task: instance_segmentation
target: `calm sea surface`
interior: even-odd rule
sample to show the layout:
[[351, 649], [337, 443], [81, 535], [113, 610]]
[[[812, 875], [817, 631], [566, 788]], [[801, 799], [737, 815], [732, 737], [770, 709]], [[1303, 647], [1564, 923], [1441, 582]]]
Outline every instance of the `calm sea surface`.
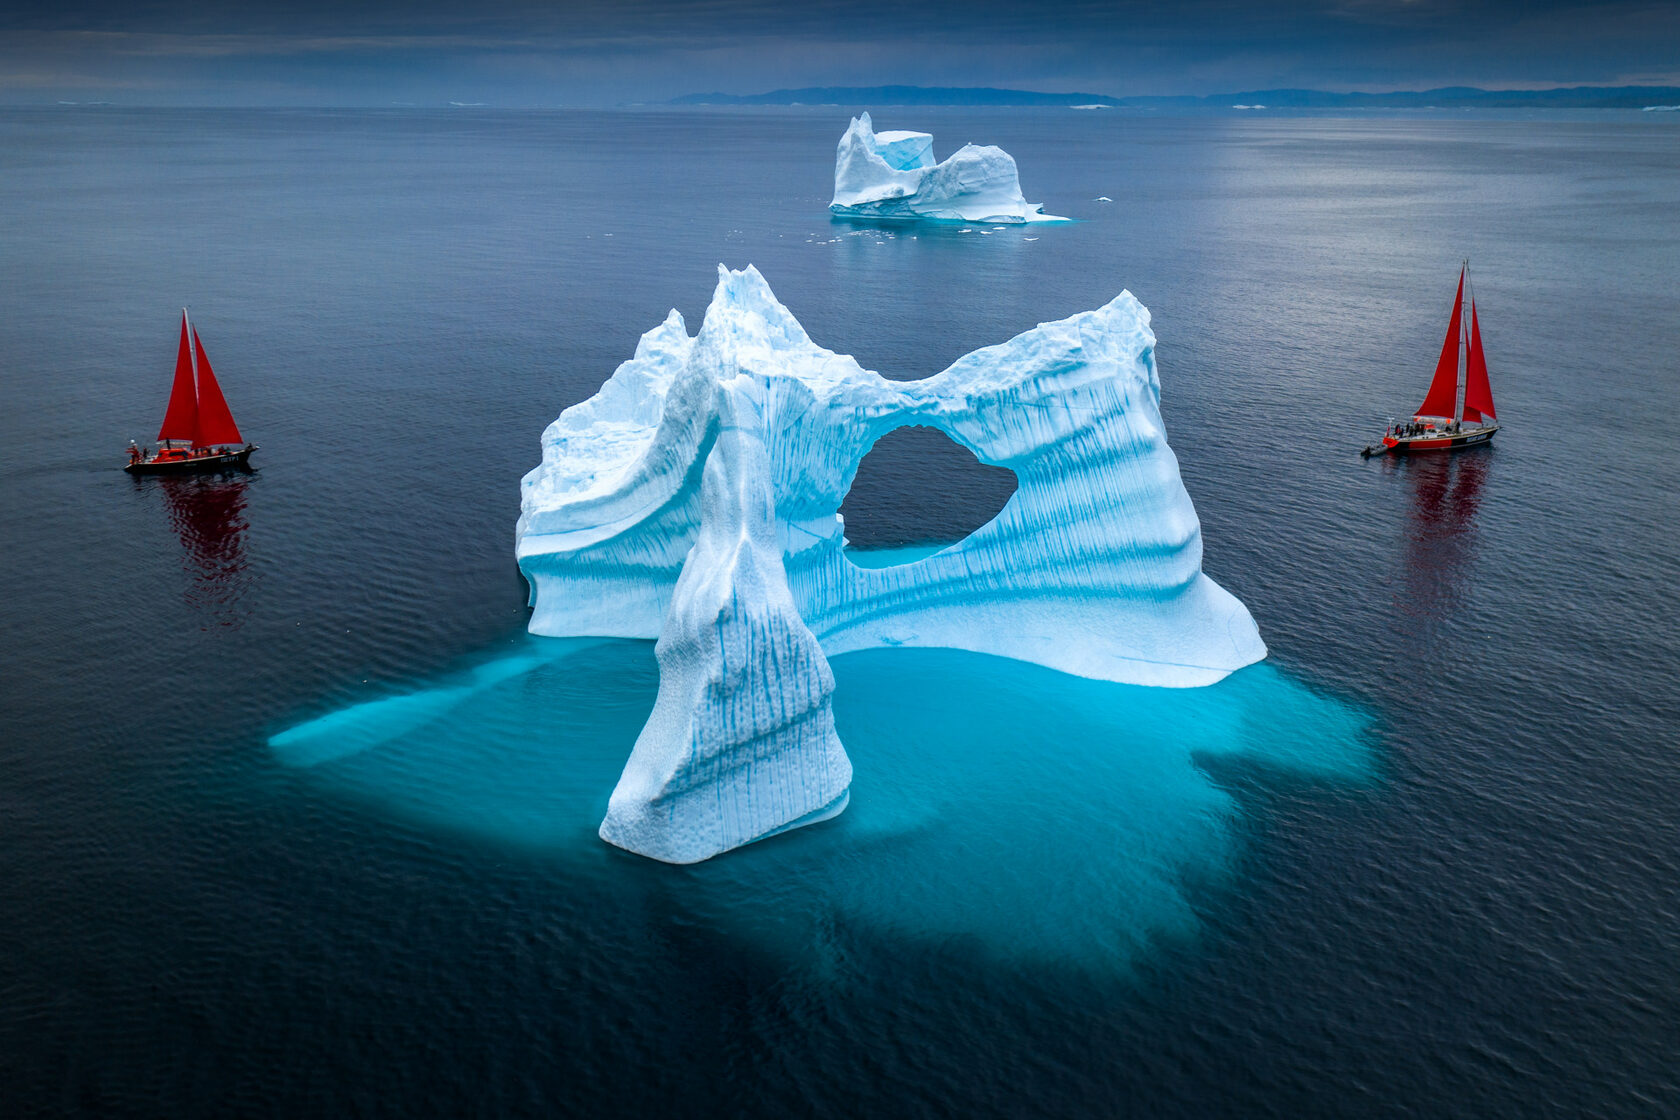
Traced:
[[[939, 156], [972, 139], [1015, 154], [1027, 197], [1080, 223], [1031, 229], [877, 230], [828, 220], [833, 148], [848, 113], [816, 108], [741, 112], [201, 112], [68, 109], [0, 112], [0, 1104], [5, 1116], [594, 1115], [1652, 1115], [1680, 1114], [1680, 129], [1674, 113], [1150, 118], [1091, 112], [878, 110], [877, 127], [932, 130]], [[952, 651], [880, 651], [836, 658], [836, 715], [858, 776], [843, 817], [686, 869], [611, 850], [593, 832], [658, 684], [650, 643], [532, 640], [511, 545], [519, 485], [550, 419], [595, 389], [673, 305], [697, 328], [719, 265], [756, 264], [817, 342], [899, 379], [933, 374], [967, 351], [1133, 291], [1154, 313], [1167, 429], [1204, 527], [1207, 571], [1250, 605], [1273, 656], [1209, 690], [1129, 689]], [[1497, 447], [1452, 458], [1362, 461], [1356, 450], [1423, 398], [1462, 257], [1469, 257], [1501, 420]], [[846, 511], [855, 543], [897, 547], [950, 538], [988, 518], [1006, 492], [937, 443], [906, 436], [866, 462]], [[230, 479], [135, 480], [120, 472], [127, 440], [155, 436], [187, 303], [260, 469]]]

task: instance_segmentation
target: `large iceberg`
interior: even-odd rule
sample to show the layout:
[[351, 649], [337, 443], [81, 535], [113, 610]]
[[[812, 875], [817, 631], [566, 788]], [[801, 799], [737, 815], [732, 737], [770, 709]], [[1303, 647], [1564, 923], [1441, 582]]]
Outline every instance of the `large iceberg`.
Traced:
[[[724, 269], [697, 337], [673, 310], [592, 398], [565, 410], [543, 433], [543, 461], [524, 478], [515, 551], [531, 589], [532, 633], [658, 638], [659, 696], [611, 798], [600, 836], [627, 849], [670, 862], [691, 862], [844, 809], [852, 771], [832, 721], [830, 655], [873, 647], [944, 646], [1025, 660], [1093, 679], [1164, 686], [1205, 686], [1266, 654], [1247, 608], [1202, 573], [1200, 527], [1163, 432], [1149, 313], [1126, 291], [1109, 303], [972, 353], [924, 381], [891, 381], [815, 344], [753, 268]], [[862, 457], [882, 434], [909, 425], [931, 425], [1017, 478], [1019, 487], [996, 517], [964, 539], [914, 564], [866, 569], [847, 560], [840, 506]]]
[[874, 132], [868, 112], [851, 121], [837, 148], [834, 195], [830, 208], [835, 216], [871, 219], [1001, 223], [1062, 222], [1068, 219], [1042, 213], [1042, 207], [1023, 200], [1014, 159], [999, 147], [968, 144], [942, 162], [933, 161], [931, 134], [911, 131]]

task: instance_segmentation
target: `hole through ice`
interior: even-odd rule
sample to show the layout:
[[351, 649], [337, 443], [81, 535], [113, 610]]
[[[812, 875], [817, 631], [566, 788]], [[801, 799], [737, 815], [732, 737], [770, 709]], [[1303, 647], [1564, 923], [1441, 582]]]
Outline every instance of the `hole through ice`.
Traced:
[[974, 453], [937, 428], [915, 425], [894, 429], [878, 439], [860, 461], [852, 483], [839, 509], [849, 547], [860, 549], [880, 549], [936, 543], [957, 542], [994, 518], [1018, 489], [1013, 471], [983, 463]]

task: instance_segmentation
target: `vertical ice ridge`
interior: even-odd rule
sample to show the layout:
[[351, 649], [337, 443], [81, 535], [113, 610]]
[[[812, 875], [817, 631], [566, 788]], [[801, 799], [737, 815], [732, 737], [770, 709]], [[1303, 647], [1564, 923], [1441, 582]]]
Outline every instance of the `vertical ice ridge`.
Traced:
[[[1160, 421], [1158, 376], [1148, 312], [1125, 291], [1108, 304], [974, 352], [922, 382], [891, 382], [812, 342], [754, 269], [721, 273], [699, 334], [690, 340], [676, 315], [654, 330], [597, 397], [567, 410], [544, 434], [544, 462], [525, 479], [516, 553], [532, 591], [534, 633], [659, 637], [660, 695], [612, 798], [602, 837], [653, 857], [687, 863], [836, 811], [844, 805], [852, 770], [834, 730], [828, 655], [875, 646], [945, 646], [1017, 658], [1097, 679], [1183, 687], [1210, 683], [1266, 654], [1247, 609], [1201, 573], [1201, 530]], [[911, 424], [931, 425], [1016, 475], [1020, 486], [997, 516], [963, 540], [913, 565], [863, 570], [846, 559], [838, 508], [864, 454], [882, 433]]]
[[840, 803], [850, 785], [851, 767], [834, 728], [831, 703], [834, 681], [826, 658], [795, 608], [784, 574], [770, 491], [768, 454], [754, 424], [742, 423], [742, 414], [757, 415], [757, 384], [744, 378], [717, 401], [722, 425], [704, 466], [699, 530], [673, 590], [657, 651], [661, 676], [656, 704], [614, 792], [599, 834], [610, 843], [669, 862], [689, 864], [741, 845]]

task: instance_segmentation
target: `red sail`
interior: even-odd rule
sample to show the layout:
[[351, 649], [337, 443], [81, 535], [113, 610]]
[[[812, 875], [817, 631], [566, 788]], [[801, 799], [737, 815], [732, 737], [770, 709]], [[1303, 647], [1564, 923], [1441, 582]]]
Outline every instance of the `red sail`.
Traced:
[[1454, 417], [1458, 393], [1459, 350], [1464, 277], [1462, 269], [1449, 326], [1432, 381], [1424, 402], [1416, 411], [1415, 416]]
[[1480, 337], [1478, 320], [1474, 300], [1472, 300], [1470, 336], [1463, 415], [1464, 420], [1479, 421], [1496, 419], [1488, 373]]
[[198, 424], [198, 409], [186, 315], [183, 311], [180, 343], [172, 390], [165, 417], [158, 435], [158, 440], [194, 440]]
[[244, 443], [214, 375], [201, 341], [194, 328], [192, 336], [197, 358], [198, 378], [198, 426], [194, 442], [196, 446]]

